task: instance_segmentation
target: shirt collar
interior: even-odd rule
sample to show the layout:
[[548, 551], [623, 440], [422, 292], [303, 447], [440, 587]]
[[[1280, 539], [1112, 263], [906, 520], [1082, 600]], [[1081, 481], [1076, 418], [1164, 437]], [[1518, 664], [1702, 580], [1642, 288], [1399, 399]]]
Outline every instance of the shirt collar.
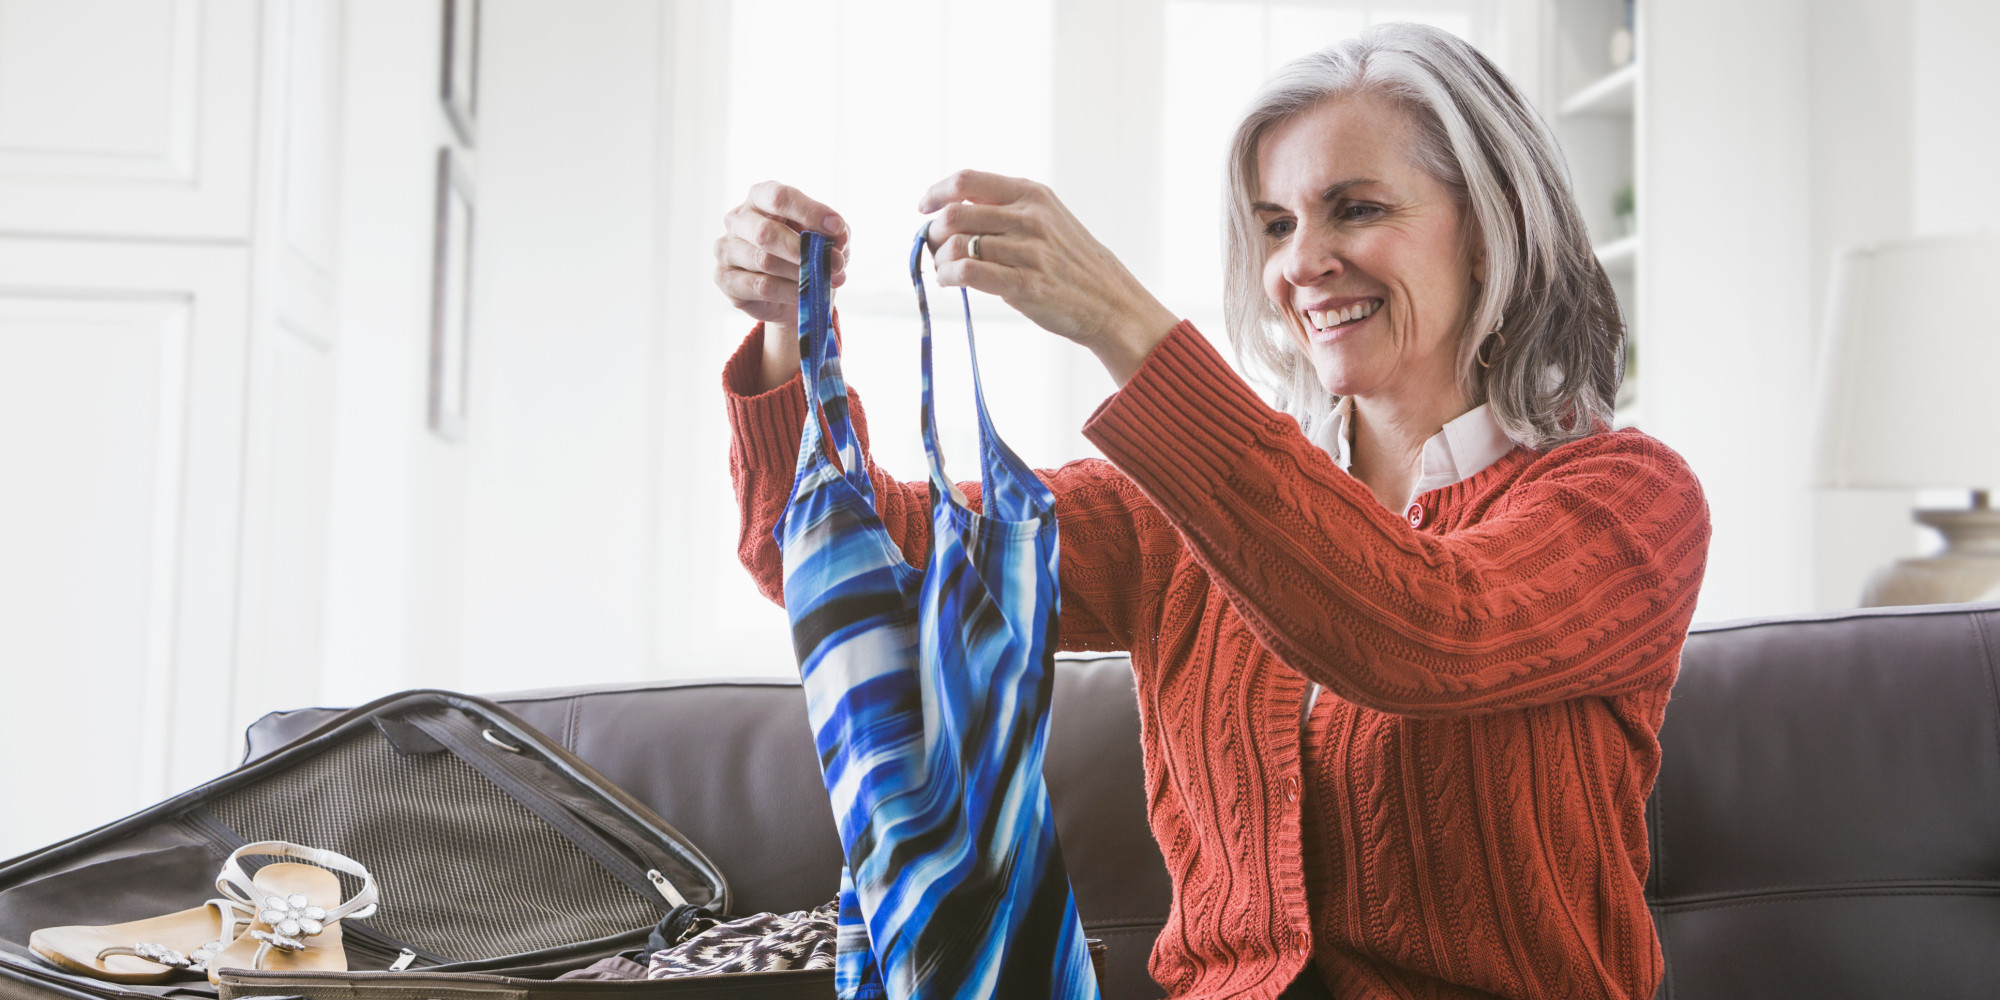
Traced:
[[[1516, 446], [1501, 429], [1487, 404], [1482, 404], [1446, 423], [1440, 431], [1425, 442], [1422, 453], [1420, 475], [1413, 491], [1417, 495], [1464, 480], [1492, 465]], [[1343, 471], [1350, 471], [1352, 456], [1352, 397], [1342, 397], [1327, 419], [1311, 430], [1310, 437], [1316, 445], [1327, 451]]]

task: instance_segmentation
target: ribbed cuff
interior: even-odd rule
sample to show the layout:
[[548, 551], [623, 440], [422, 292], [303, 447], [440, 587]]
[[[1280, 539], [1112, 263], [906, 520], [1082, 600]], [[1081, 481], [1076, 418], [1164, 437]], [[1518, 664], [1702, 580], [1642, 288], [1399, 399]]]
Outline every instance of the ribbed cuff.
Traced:
[[1245, 456], [1265, 450], [1277, 436], [1298, 433], [1295, 421], [1266, 404], [1189, 321], [1182, 321], [1158, 344], [1131, 379], [1101, 404], [1084, 425], [1084, 435], [1154, 500], [1187, 511], [1202, 497], [1215, 495], [1214, 485], [1227, 479]]
[[807, 410], [801, 378], [796, 374], [781, 386], [758, 393], [762, 372], [764, 324], [759, 323], [724, 365], [722, 385], [734, 439], [747, 456], [760, 456], [787, 464], [796, 460]]

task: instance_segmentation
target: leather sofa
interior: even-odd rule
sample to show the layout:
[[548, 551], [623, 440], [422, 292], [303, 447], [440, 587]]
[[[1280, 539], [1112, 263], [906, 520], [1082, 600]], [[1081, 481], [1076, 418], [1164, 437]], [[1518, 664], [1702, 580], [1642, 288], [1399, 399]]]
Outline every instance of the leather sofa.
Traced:
[[[1648, 888], [1668, 964], [1659, 997], [1691, 1000], [2000, 997], [2000, 604], [1879, 610], [1696, 626], [1662, 731], [1665, 761], [1647, 811], [1653, 862]], [[737, 912], [789, 911], [821, 904], [835, 895], [840, 855], [796, 683], [751, 679], [565, 688], [499, 696], [499, 700], [652, 807], [707, 852], [733, 885]], [[1162, 995], [1144, 971], [1149, 948], [1167, 913], [1170, 881], [1145, 821], [1137, 718], [1129, 666], [1122, 656], [1060, 662], [1046, 770], [1063, 847], [1087, 933], [1108, 943], [1106, 1000], [1135, 1000]], [[268, 715], [249, 730], [249, 755], [257, 757], [317, 723], [328, 709]]]

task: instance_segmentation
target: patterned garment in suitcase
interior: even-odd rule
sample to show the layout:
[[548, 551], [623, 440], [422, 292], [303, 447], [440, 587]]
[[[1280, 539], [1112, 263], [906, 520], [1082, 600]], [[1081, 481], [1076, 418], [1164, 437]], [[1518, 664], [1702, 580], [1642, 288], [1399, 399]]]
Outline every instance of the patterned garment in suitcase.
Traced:
[[923, 321], [922, 433], [929, 464], [933, 541], [923, 570], [907, 564], [879, 518], [853, 426], [830, 324], [830, 267], [824, 238], [805, 235], [800, 294], [800, 354], [808, 406], [793, 494], [773, 534], [783, 554], [787, 605], [811, 720], [845, 855], [837, 980], [842, 998], [908, 1000], [1008, 997], [1096, 998], [1098, 991], [1060, 852], [1042, 773], [1058, 613], [1057, 534], [1053, 494], [999, 438], [989, 418], [972, 358], [984, 491], [984, 512], [970, 511], [945, 475], [937, 437], [932, 385], [932, 337], [921, 272], [926, 233], [920, 230], [909, 259]]

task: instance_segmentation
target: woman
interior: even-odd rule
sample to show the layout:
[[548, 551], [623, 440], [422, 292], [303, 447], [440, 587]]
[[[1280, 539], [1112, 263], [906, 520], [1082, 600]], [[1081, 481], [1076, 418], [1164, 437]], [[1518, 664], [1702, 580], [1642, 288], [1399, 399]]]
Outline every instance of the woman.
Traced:
[[[1658, 730], [1704, 566], [1709, 522], [1698, 484], [1678, 455], [1640, 432], [1608, 430], [1623, 344], [1613, 293], [1590, 250], [1553, 137], [1513, 86], [1469, 45], [1435, 29], [1395, 24], [1291, 63], [1266, 85], [1233, 136], [1227, 196], [1229, 332], [1238, 352], [1274, 383], [1283, 412], [1264, 403], [1191, 326], [1170, 314], [1038, 184], [968, 171], [926, 193], [941, 282], [993, 292], [1044, 328], [1089, 347], [1121, 385], [1084, 427], [1105, 456], [1042, 473], [1058, 496], [1064, 648], [1131, 651], [1143, 726], [1150, 822], [1174, 879], [1173, 911], [1153, 950], [1151, 974], [1175, 996], [1651, 997], [1663, 969], [1642, 889], [1649, 861], [1642, 808], [1658, 768]], [[727, 218], [716, 281], [747, 314], [764, 321], [726, 367], [744, 560], [768, 596], [783, 597], [770, 527], [788, 495], [804, 409], [792, 330], [798, 230], [846, 237], [837, 215], [792, 189], [765, 184]], [[908, 556], [929, 545], [925, 485], [896, 483], [871, 466], [881, 515]]]

